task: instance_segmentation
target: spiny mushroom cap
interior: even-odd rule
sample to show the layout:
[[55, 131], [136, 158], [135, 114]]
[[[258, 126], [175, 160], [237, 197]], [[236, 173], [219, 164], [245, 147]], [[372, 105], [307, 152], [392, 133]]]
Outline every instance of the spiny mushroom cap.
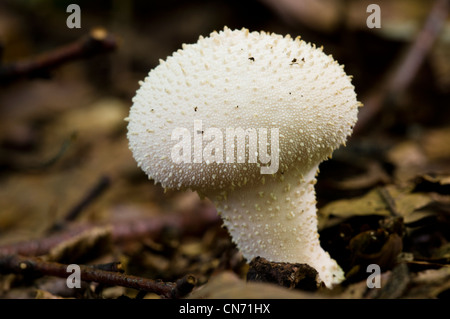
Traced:
[[[225, 27], [223, 31], [211, 33], [209, 37], [200, 37], [197, 43], [185, 45], [151, 71], [135, 95], [128, 120], [128, 131], [129, 145], [138, 164], [150, 178], [167, 188], [184, 189], [189, 188], [200, 191], [220, 191], [248, 184], [265, 182], [271, 178], [277, 178], [294, 167], [303, 174], [328, 157], [350, 134], [357, 119], [358, 103], [350, 78], [333, 58], [314, 46], [297, 38], [262, 32], [250, 32], [246, 29], [232, 30]], [[271, 129], [279, 129], [279, 169], [274, 175], [261, 174], [260, 163], [249, 163], [249, 154], [247, 146], [245, 163], [226, 163], [226, 128], [267, 129], [269, 143], [267, 149], [270, 155]], [[224, 152], [224, 162], [176, 163], [171, 158], [172, 149], [179, 140], [172, 140], [172, 134], [175, 128], [186, 128], [194, 139], [194, 135], [203, 133], [209, 128], [217, 128], [223, 132], [223, 149], [208, 152]], [[194, 132], [194, 120], [202, 120], [202, 132]], [[202, 151], [210, 140], [203, 139]], [[240, 147], [236, 139], [235, 151]], [[190, 153], [194, 156], [194, 142]]]

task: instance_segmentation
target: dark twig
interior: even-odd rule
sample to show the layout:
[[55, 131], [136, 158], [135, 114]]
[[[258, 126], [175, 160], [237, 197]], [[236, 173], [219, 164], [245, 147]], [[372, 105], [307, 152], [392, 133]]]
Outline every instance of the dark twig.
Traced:
[[101, 264], [90, 265], [86, 267], [90, 267], [101, 270], [113, 272], [124, 273], [124, 270], [121, 262], [113, 262], [109, 263]]
[[97, 54], [109, 52], [115, 50], [118, 45], [118, 40], [104, 29], [100, 28], [96, 28], [91, 31], [88, 36], [73, 43], [24, 61], [16, 62], [0, 66], [0, 83], [7, 83], [25, 76], [38, 76], [53, 68], [57, 67], [69, 61], [89, 57]]
[[102, 176], [94, 187], [88, 191], [77, 205], [76, 205], [65, 215], [64, 219], [55, 224], [49, 231], [54, 231], [62, 229], [67, 223], [75, 220], [84, 209], [104, 192], [110, 185], [111, 181], [108, 176]]
[[68, 229], [63, 232], [42, 238], [7, 244], [0, 246], [0, 256], [4, 255], [8, 255], [17, 254], [28, 256], [36, 256], [43, 255], [47, 253], [54, 247], [61, 243], [70, 239], [80, 234], [90, 228], [85, 225], [81, 225]]
[[386, 204], [388, 209], [392, 215], [394, 217], [398, 217], [402, 215], [398, 212], [394, 198], [392, 198], [392, 197], [386, 188], [380, 187], [382, 188], [377, 188], [377, 190], [379, 194]]
[[369, 123], [383, 108], [387, 103], [393, 104], [398, 97], [405, 91], [414, 79], [418, 71], [439, 35], [441, 30], [444, 25], [450, 9], [450, 0], [436, 0], [428, 15], [427, 19], [422, 29], [418, 34], [416, 38], [400, 61], [401, 61], [393, 71], [386, 74], [386, 79], [380, 82], [381, 86], [377, 87], [374, 92], [367, 97], [363, 102], [364, 106], [360, 111], [358, 121], [354, 129], [356, 135], [366, 128]]
[[[80, 279], [84, 281], [95, 282], [106, 285], [119, 286], [155, 293], [165, 298], [180, 298], [184, 296], [192, 290], [196, 283], [196, 279], [191, 275], [187, 275], [176, 283], [157, 281], [145, 278], [99, 269], [91, 266], [79, 265], [80, 269]], [[25, 257], [15, 255], [0, 257], [0, 273], [15, 273], [28, 274], [26, 273], [54, 276], [63, 278], [67, 278], [72, 273], [67, 271], [68, 265], [43, 260], [37, 257]]]
[[29, 167], [24, 167], [25, 169], [38, 170], [43, 170], [51, 167], [61, 159], [66, 153], [73, 144], [77, 137], [77, 134], [74, 132], [64, 140], [61, 146], [58, 150], [55, 155], [54, 155], [45, 161], [41, 163], [33, 165], [29, 165]]
[[187, 275], [182, 278], [176, 281], [175, 287], [172, 289], [171, 293], [171, 297], [177, 299], [181, 298], [185, 296], [191, 292], [197, 283], [197, 278], [192, 275]]
[[[202, 232], [208, 227], [218, 223], [220, 219], [217, 214], [214, 208], [210, 206], [205, 206], [198, 209], [177, 214], [168, 214], [151, 218], [140, 219], [118, 222], [112, 224], [112, 238], [114, 242], [121, 242], [129, 240], [134, 240], [145, 237], [153, 239], [158, 238], [164, 229], [169, 228], [173, 228], [179, 231], [180, 235], [194, 235]], [[38, 256], [46, 254], [53, 248], [62, 243], [84, 232], [99, 226], [95, 224], [83, 224], [74, 226], [63, 231], [44, 238], [26, 241], [0, 246], [0, 255], [11, 255], [15, 254], [27, 256]]]
[[318, 274], [315, 269], [306, 264], [279, 262], [271, 262], [261, 257], [254, 257], [250, 263], [247, 275], [247, 281], [260, 282], [267, 282], [277, 284], [288, 288], [292, 288], [312, 291], [317, 290], [318, 286], [317, 279]]

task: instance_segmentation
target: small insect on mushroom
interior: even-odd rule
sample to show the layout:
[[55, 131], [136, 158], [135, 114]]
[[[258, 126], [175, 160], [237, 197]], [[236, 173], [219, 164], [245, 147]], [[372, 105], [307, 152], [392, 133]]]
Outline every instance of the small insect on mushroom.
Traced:
[[[320, 162], [329, 158], [334, 150], [345, 143], [356, 121], [359, 106], [351, 79], [333, 58], [314, 46], [297, 38], [262, 32], [250, 32], [246, 29], [232, 30], [225, 27], [223, 31], [211, 33], [208, 37], [200, 37], [197, 43], [185, 45], [151, 71], [136, 93], [129, 115], [128, 132], [129, 146], [137, 163], [151, 179], [165, 188], [184, 190], [193, 189], [214, 202], [234, 242], [248, 261], [258, 256], [274, 262], [306, 263], [317, 270], [319, 281], [330, 287], [344, 280], [343, 270], [320, 245], [317, 226], [316, 203], [314, 186]], [[275, 171], [265, 170], [275, 162]], [[257, 63], [250, 52], [258, 52]], [[196, 108], [206, 102], [208, 107]], [[301, 90], [301, 94], [289, 94]]]

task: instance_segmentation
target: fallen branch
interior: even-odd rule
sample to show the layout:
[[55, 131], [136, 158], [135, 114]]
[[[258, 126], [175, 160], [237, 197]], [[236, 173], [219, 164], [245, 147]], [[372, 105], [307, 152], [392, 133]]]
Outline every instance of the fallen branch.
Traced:
[[[82, 281], [95, 282], [106, 285], [115, 286], [120, 286], [158, 294], [164, 298], [180, 298], [192, 291], [197, 281], [195, 277], [191, 275], [187, 275], [175, 283], [158, 281], [140, 277], [100, 269], [96, 267], [80, 265], [80, 278]], [[26, 257], [15, 255], [0, 257], [0, 273], [32, 274], [34, 275], [38, 274], [66, 278], [72, 274], [67, 271], [68, 265], [43, 260], [37, 257]]]
[[62, 229], [77, 218], [83, 210], [97, 198], [109, 187], [111, 183], [111, 179], [107, 176], [101, 176], [96, 185], [86, 193], [79, 203], [78, 203], [71, 209], [68, 212], [64, 217], [64, 218], [53, 225], [49, 231], [52, 232]]
[[25, 76], [38, 77], [45, 73], [49, 70], [57, 67], [69, 61], [85, 58], [99, 54], [109, 52], [115, 50], [118, 46], [118, 40], [104, 29], [100, 28], [96, 28], [91, 31], [88, 36], [81, 39], [75, 42], [25, 61], [15, 62], [8, 64], [0, 65], [0, 83], [8, 83]]

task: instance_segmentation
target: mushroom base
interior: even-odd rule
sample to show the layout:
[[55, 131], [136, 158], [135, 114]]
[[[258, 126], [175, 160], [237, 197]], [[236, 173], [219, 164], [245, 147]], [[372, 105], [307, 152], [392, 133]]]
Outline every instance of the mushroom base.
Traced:
[[218, 210], [222, 217], [227, 228], [238, 248], [248, 261], [258, 256], [274, 262], [305, 263], [318, 270], [320, 281], [330, 288], [344, 279], [344, 273], [335, 260], [320, 246], [317, 222], [315, 192], [314, 188], [317, 165], [304, 175], [293, 169], [286, 173], [268, 188], [264, 185], [257, 185], [227, 192], [226, 196], [212, 196]]

